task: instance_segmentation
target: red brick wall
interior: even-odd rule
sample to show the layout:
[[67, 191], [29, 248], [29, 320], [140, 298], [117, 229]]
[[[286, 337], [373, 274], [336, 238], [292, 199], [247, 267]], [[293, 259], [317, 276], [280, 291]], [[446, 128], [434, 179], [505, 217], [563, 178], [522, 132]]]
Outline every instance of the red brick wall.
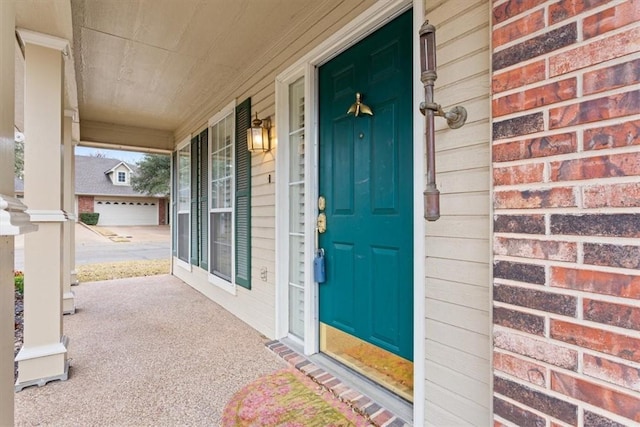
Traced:
[[78, 197], [78, 214], [83, 213], [93, 213], [94, 211], [94, 197], [92, 196], [85, 196], [81, 195], [79, 196]]
[[494, 211], [494, 416], [496, 425], [566, 426], [619, 426], [640, 423], [640, 85], [640, 0], [613, 1], [593, 0], [498, 0], [493, 2], [493, 77], [492, 82]]

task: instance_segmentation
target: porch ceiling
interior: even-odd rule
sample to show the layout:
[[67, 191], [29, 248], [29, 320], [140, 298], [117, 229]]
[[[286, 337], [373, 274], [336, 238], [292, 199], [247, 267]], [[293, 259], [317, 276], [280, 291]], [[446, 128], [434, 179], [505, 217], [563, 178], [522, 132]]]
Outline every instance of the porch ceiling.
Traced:
[[[173, 132], [195, 115], [226, 102], [235, 95], [234, 90], [257, 69], [268, 62], [270, 51], [285, 41], [294, 39], [305, 29], [302, 24], [326, 13], [344, 0], [123, 0], [55, 0], [45, 1], [28, 0], [18, 7], [17, 25], [72, 40], [82, 141], [123, 145], [148, 131], [151, 137], [134, 144], [141, 147], [167, 149], [167, 137], [173, 137]], [[65, 6], [71, 12], [72, 22], [68, 22]], [[161, 139], [154, 146], [153, 138]]]
[[72, 0], [74, 43], [81, 120], [172, 131], [223, 93], [228, 96], [230, 87], [238, 84], [236, 80], [266, 50], [291, 29], [291, 25], [316, 8], [318, 2], [313, 0], [242, 0], [238, 1], [218, 0], [136, 0], [132, 1]]

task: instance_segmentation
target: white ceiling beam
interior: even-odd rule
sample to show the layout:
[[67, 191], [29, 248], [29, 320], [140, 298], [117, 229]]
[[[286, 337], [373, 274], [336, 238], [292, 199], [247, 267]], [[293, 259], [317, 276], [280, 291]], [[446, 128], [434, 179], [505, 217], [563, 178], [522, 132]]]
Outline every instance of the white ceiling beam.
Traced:
[[164, 152], [169, 152], [173, 150], [174, 146], [174, 139], [172, 131], [168, 131], [138, 127], [128, 126], [85, 120], [80, 120], [80, 145], [100, 147], [119, 150], [126, 150]]

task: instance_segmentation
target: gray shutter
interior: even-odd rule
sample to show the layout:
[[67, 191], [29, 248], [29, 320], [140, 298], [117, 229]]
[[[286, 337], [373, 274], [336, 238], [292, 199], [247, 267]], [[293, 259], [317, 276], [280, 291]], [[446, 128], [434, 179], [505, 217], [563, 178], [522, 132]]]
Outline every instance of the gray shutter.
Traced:
[[178, 170], [177, 151], [173, 151], [172, 155], [171, 172], [172, 170], [171, 179], [171, 197], [172, 215], [169, 221], [170, 221], [172, 232], [172, 252], [173, 256], [177, 256], [177, 233], [178, 229], [177, 224], [178, 224], [177, 217], [177, 198], [178, 176]]
[[235, 185], [235, 283], [251, 290], [251, 155], [247, 147], [247, 130], [251, 125], [251, 99], [249, 98], [236, 106], [236, 119], [235, 164], [236, 168]]
[[199, 250], [200, 256], [200, 267], [208, 271], [208, 184], [209, 180], [208, 159], [208, 128], [199, 134], [200, 141], [199, 148], [200, 164], [199, 183], [198, 181], [200, 212], [199, 218], [200, 232], [200, 246]]
[[198, 150], [199, 146], [199, 138], [197, 136], [191, 139], [191, 183], [190, 187], [191, 195], [191, 204], [190, 208], [191, 220], [191, 265], [198, 265], [199, 259], [199, 255], [198, 251], [199, 247], [199, 209], [198, 202], [199, 162]]

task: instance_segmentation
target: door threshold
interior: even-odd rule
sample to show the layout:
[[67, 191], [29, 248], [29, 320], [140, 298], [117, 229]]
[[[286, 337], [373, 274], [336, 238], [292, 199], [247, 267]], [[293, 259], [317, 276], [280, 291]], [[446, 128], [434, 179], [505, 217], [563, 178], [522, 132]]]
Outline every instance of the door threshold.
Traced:
[[341, 400], [347, 404], [355, 411], [369, 419], [374, 425], [382, 427], [400, 427], [413, 425], [413, 405], [327, 356], [319, 353], [311, 356], [304, 356], [300, 344], [285, 338], [281, 340], [266, 342], [266, 347]]

